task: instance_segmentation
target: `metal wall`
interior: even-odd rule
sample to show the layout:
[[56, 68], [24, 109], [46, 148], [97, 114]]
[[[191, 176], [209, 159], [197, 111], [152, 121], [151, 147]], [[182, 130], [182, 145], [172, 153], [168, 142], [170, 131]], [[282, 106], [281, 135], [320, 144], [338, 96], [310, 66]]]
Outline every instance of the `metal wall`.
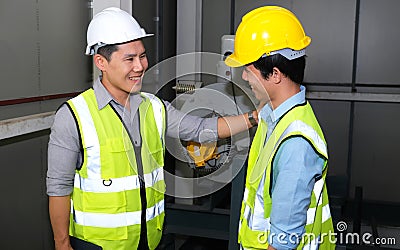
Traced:
[[[0, 71], [2, 78], [2, 91], [0, 91], [0, 100], [5, 100], [74, 92], [89, 87], [90, 67], [89, 58], [84, 55], [86, 39], [86, 31], [89, 15], [88, 2], [83, 0], [71, 2], [43, 0], [45, 1], [38, 1], [5, 0], [0, 2], [0, 52], [2, 56]], [[0, 106], [0, 118], [4, 119], [43, 111], [53, 110], [55, 104], [50, 104], [51, 107], [47, 107], [47, 102], [26, 105], [21, 108], [14, 106]]]
[[[176, 0], [163, 1], [161, 0], [148, 1], [132, 0], [132, 13], [133, 15], [147, 32], [155, 35], [149, 38], [143, 39], [149, 61], [149, 67], [153, 66], [157, 63], [176, 54], [176, 14], [177, 16], [176, 7]], [[158, 44], [156, 39], [160, 39]]]
[[[55, 111], [66, 98], [46, 100], [46, 96], [80, 91], [90, 87], [91, 69], [89, 58], [84, 55], [86, 40], [86, 30], [89, 18], [88, 1], [34, 0], [1, 0], [0, 5], [0, 54], [2, 58], [0, 62], [1, 87], [0, 96], [0, 120], [51, 111]], [[2, 180], [0, 184], [2, 195], [0, 214], [2, 225], [0, 232], [0, 249], [53, 249], [53, 242], [48, 213], [48, 204], [45, 186], [45, 180], [47, 168], [47, 153], [48, 131], [43, 131], [0, 141], [0, 164], [2, 171]], [[41, 101], [10, 105], [5, 104], [12, 103], [16, 99], [38, 97], [43, 97]]]

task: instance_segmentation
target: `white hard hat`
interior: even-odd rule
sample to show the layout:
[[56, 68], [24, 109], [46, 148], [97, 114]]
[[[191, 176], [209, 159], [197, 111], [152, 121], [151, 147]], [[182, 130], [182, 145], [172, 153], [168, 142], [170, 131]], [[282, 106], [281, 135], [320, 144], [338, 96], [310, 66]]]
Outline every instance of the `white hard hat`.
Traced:
[[114, 7], [110, 7], [103, 10], [94, 16], [89, 25], [87, 31], [87, 40], [86, 55], [94, 55], [99, 47], [106, 45], [118, 44], [131, 41], [145, 37], [154, 35], [152, 34], [146, 34], [145, 30], [141, 28], [139, 24], [131, 15], [124, 11], [118, 8]]

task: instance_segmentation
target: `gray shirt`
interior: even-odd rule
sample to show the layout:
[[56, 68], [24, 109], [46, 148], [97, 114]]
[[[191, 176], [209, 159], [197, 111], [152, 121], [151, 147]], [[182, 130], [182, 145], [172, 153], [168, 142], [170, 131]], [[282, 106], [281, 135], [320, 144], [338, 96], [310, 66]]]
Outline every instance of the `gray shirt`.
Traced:
[[[48, 146], [47, 194], [50, 196], [65, 196], [72, 193], [75, 169], [81, 165], [82, 158], [80, 150], [80, 144], [78, 130], [72, 114], [68, 107], [64, 103], [56, 113], [54, 122], [52, 126]], [[212, 141], [217, 139], [217, 118], [203, 118], [187, 115], [177, 110], [169, 102], [164, 101], [166, 109], [166, 136], [189, 141]], [[112, 105], [120, 116], [125, 124], [135, 146], [141, 145], [141, 141], [139, 126], [138, 109], [143, 99], [139, 94], [130, 94], [130, 110], [125, 109], [123, 105], [114, 100], [110, 94], [101, 83], [99, 78], [94, 82], [93, 87], [99, 110], [103, 108], [108, 104]]]

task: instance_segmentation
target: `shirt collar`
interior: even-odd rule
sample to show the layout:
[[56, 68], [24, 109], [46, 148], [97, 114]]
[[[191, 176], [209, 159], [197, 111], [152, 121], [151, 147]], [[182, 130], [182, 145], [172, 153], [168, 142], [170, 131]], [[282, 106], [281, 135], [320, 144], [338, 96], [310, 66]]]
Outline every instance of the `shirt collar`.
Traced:
[[[112, 101], [118, 105], [122, 105], [115, 100], [113, 98], [101, 82], [101, 76], [95, 80], [93, 86], [94, 91], [98, 105], [98, 109], [100, 110], [104, 108], [106, 106]], [[142, 101], [142, 98], [140, 94], [131, 94], [130, 97], [130, 105], [131, 111], [136, 111]]]
[[268, 123], [273, 123], [280, 119], [283, 115], [296, 105], [300, 104], [305, 102], [305, 95], [306, 89], [305, 87], [301, 85], [300, 88], [300, 92], [294, 95], [288, 99], [280, 105], [274, 110], [271, 108], [269, 104], [267, 104], [261, 109], [260, 114], [261, 119], [262, 119]]
[[107, 104], [113, 100], [112, 96], [111, 95], [106, 89], [101, 82], [101, 76], [94, 81], [93, 87], [96, 98], [98, 105], [98, 109], [100, 110], [104, 108]]

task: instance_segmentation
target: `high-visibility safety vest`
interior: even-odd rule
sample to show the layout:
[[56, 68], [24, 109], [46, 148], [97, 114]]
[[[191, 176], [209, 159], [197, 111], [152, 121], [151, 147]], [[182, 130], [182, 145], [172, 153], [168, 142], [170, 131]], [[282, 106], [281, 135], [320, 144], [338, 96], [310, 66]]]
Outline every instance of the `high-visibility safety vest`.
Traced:
[[307, 218], [305, 226], [305, 233], [300, 240], [294, 236], [284, 238], [277, 235], [282, 244], [294, 242], [299, 244], [297, 249], [335, 249], [333, 225], [329, 207], [327, 191], [325, 181], [327, 170], [327, 145], [320, 127], [309, 103], [306, 102], [293, 108], [281, 118], [266, 143], [267, 125], [264, 120], [260, 120], [249, 154], [247, 175], [239, 225], [239, 230], [238, 243], [245, 249], [267, 249], [268, 245], [268, 239], [270, 232], [270, 215], [272, 207], [271, 191], [271, 176], [273, 165], [273, 161], [277, 151], [282, 143], [286, 140], [293, 137], [301, 137], [307, 140], [318, 154], [325, 159], [322, 177], [316, 181], [311, 196], [310, 204], [307, 213]]
[[161, 101], [153, 95], [148, 93], [141, 93], [143, 100], [139, 107], [140, 132], [142, 139], [141, 154], [143, 169], [143, 177], [139, 175], [134, 148], [128, 133], [120, 117], [110, 104], [99, 110], [96, 98], [92, 88], [67, 102], [75, 117], [79, 130], [83, 159], [82, 167], [76, 171], [71, 199], [70, 235], [96, 244], [107, 250], [114, 250], [137, 249], [140, 237], [142, 208], [140, 193], [140, 178], [144, 178], [147, 205], [146, 212], [146, 219], [148, 244], [150, 249], [155, 249], [161, 238], [164, 219], [164, 202], [165, 184], [163, 174], [164, 157], [165, 109]]

